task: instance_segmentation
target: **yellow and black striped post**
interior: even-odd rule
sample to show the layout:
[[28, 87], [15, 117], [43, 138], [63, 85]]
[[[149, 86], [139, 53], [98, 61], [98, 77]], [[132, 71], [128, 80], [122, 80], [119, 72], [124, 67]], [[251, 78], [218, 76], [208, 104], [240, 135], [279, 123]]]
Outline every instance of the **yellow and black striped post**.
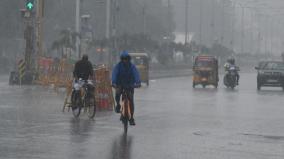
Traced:
[[26, 71], [26, 64], [24, 60], [20, 60], [18, 63], [19, 76], [20, 84], [21, 84]]

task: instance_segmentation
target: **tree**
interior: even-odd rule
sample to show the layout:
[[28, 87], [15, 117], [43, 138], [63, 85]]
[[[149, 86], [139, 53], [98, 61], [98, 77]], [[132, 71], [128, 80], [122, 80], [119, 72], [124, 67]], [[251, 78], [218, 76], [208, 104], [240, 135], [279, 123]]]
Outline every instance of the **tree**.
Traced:
[[[65, 29], [60, 32], [60, 38], [52, 43], [52, 50], [56, 50], [57, 51], [61, 50], [61, 56], [63, 56], [65, 52], [67, 55], [71, 55], [72, 49], [73, 51], [75, 50], [76, 42], [76, 38], [80, 36], [79, 35], [77, 32], [72, 31], [69, 29]], [[66, 52], [64, 51], [67, 50]]]

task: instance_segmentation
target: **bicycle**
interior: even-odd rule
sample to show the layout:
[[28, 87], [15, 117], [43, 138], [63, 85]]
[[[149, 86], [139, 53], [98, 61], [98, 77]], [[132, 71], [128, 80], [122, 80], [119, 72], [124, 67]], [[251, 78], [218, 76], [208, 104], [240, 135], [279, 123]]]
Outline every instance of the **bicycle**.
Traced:
[[[134, 88], [138, 88], [142, 86], [140, 85], [136, 85], [133, 87], [123, 87], [121, 88], [122, 94], [121, 109], [120, 111], [121, 115], [120, 119], [124, 127], [124, 133], [127, 134], [129, 122], [131, 118], [132, 119], [131, 109], [132, 99], [130, 98], [134, 98], [132, 96], [133, 91], [132, 93], [131, 89]], [[114, 88], [118, 88], [117, 86], [113, 85]]]
[[130, 103], [131, 105], [131, 100], [129, 96], [130, 92], [131, 93], [130, 89], [127, 89], [123, 88], [122, 91], [122, 97], [121, 114], [121, 120], [124, 126], [124, 133], [126, 134], [128, 130], [128, 125], [129, 121], [131, 118], [131, 110]]
[[71, 98], [71, 102], [72, 112], [74, 117], [77, 118], [80, 116], [81, 112], [82, 109], [84, 109], [85, 114], [87, 111], [89, 119], [93, 119], [95, 117], [96, 111], [96, 105], [95, 100], [94, 89], [95, 89], [92, 81], [91, 80], [85, 81], [81, 79], [80, 78], [78, 82], [75, 81], [73, 87]]

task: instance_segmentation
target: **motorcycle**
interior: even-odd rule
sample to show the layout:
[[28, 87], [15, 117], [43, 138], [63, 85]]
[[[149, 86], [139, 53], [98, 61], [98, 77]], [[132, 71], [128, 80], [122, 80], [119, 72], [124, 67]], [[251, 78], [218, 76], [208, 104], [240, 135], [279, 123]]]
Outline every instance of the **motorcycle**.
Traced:
[[224, 84], [227, 88], [231, 88], [234, 89], [237, 85], [237, 76], [239, 69], [235, 66], [230, 66], [226, 72], [225, 76], [224, 77]]

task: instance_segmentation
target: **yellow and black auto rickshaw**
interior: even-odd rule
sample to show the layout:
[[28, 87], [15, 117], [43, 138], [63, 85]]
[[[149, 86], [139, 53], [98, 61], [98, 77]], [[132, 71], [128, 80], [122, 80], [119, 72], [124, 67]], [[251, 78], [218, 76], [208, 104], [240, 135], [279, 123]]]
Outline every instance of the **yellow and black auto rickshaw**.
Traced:
[[139, 72], [141, 80], [141, 82], [143, 82], [147, 84], [148, 87], [149, 83], [149, 57], [147, 53], [130, 53], [130, 55], [132, 59], [133, 64], [136, 65], [137, 68]]
[[218, 74], [218, 60], [213, 56], [204, 55], [200, 55], [196, 57], [195, 57], [194, 61], [193, 70], [193, 87], [194, 89], [196, 85], [202, 85], [203, 89], [204, 88], [208, 85], [213, 85], [216, 89], [218, 86], [219, 77]]

